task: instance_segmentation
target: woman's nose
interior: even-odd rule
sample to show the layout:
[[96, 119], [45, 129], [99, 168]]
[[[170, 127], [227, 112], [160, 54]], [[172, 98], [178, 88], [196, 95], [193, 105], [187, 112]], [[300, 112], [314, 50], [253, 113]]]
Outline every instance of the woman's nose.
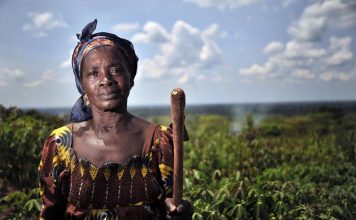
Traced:
[[102, 76], [100, 80], [100, 85], [103, 86], [109, 86], [113, 84], [113, 79], [111, 74], [109, 74], [111, 73], [106, 71], [101, 74]]

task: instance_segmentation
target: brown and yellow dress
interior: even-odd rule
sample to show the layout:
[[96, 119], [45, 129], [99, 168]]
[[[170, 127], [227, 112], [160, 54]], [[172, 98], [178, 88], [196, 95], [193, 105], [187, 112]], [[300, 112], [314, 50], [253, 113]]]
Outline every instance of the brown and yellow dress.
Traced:
[[43, 205], [40, 216], [41, 219], [157, 219], [161, 219], [164, 214], [163, 201], [172, 192], [173, 164], [172, 132], [169, 127], [154, 125], [150, 127], [150, 135], [145, 142], [141, 155], [133, 156], [123, 164], [108, 162], [98, 168], [85, 158], [78, 158], [72, 147], [72, 125], [67, 125], [53, 131], [45, 142], [42, 153], [42, 157], [39, 168], [40, 178], [40, 189]]

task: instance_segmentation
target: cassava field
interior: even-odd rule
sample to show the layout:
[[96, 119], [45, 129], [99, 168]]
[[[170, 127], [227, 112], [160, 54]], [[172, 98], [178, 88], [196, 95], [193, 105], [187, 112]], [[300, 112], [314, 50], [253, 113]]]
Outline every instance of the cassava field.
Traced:
[[[333, 106], [325, 106], [310, 110], [291, 113], [291, 111], [280, 112], [276, 111], [267, 115], [257, 113], [238, 115], [211, 112], [207, 114], [198, 114], [192, 110], [186, 117], [186, 124], [191, 141], [185, 143], [184, 197], [191, 201], [196, 209], [192, 219], [356, 219], [356, 112]], [[49, 135], [52, 129], [67, 123], [66, 117], [50, 116], [33, 111], [22, 111], [15, 108], [0, 107], [0, 219], [37, 219], [41, 205], [39, 201], [37, 168], [44, 139]], [[144, 117], [152, 121], [168, 125], [171, 118], [167, 115], [147, 114]]]

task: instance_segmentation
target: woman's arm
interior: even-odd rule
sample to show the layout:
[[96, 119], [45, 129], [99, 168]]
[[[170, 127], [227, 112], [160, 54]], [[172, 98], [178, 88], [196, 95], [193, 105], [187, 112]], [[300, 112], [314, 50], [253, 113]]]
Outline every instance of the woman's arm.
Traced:
[[[194, 210], [190, 202], [184, 199], [181, 204], [176, 207], [174, 206], [172, 198], [173, 182], [173, 166], [174, 162], [173, 149], [173, 135], [171, 127], [161, 126], [160, 134], [157, 142], [155, 143], [159, 146], [155, 146], [156, 149], [158, 149], [158, 154], [159, 176], [161, 177], [161, 181], [165, 190], [165, 194], [166, 196], [164, 202], [167, 212], [166, 219], [172, 219], [176, 220], [185, 219], [191, 219]], [[184, 128], [184, 140], [188, 140], [188, 134]]]
[[40, 219], [64, 219], [66, 206], [66, 199], [62, 196], [61, 191], [61, 182], [62, 177], [66, 174], [66, 171], [61, 163], [59, 159], [55, 137], [54, 135], [51, 135], [45, 142], [42, 152], [42, 156], [41, 161], [39, 166], [40, 184], [40, 194], [43, 204], [40, 215]]

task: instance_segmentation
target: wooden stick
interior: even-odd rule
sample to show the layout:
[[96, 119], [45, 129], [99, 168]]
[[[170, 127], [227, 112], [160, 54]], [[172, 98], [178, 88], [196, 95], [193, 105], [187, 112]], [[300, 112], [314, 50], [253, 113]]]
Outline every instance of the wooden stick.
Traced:
[[176, 207], [181, 204], [182, 200], [183, 192], [183, 149], [184, 119], [185, 97], [184, 91], [179, 88], [175, 88], [171, 93], [171, 112], [173, 120], [173, 136], [174, 158], [174, 164], [173, 187], [173, 203]]

